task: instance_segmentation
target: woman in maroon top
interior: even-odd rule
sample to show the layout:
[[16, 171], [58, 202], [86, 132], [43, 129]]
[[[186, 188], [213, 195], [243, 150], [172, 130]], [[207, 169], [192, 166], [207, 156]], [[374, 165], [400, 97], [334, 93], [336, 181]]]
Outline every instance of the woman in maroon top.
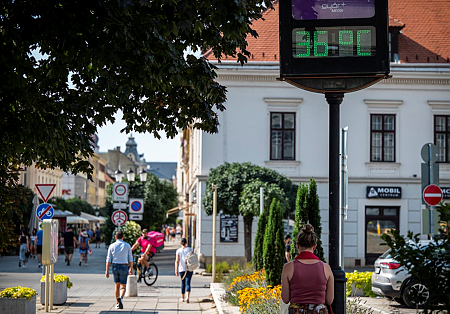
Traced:
[[311, 224], [306, 224], [297, 237], [296, 244], [300, 253], [295, 259], [284, 266], [282, 274], [282, 290], [281, 295], [284, 302], [289, 304], [289, 314], [327, 314], [328, 312], [326, 304], [331, 305], [334, 298], [334, 279], [333, 274], [329, 265], [323, 262], [317, 257], [313, 253], [317, 245], [317, 237]]

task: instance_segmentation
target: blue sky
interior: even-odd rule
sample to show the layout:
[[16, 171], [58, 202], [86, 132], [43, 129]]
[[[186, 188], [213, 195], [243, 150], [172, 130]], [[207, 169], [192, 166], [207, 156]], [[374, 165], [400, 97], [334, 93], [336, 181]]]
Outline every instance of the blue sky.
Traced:
[[[133, 135], [137, 144], [138, 154], [144, 154], [145, 161], [173, 162], [177, 162], [178, 154], [178, 150], [180, 145], [180, 141], [178, 136], [173, 139], [167, 139], [164, 133], [159, 133], [163, 139], [159, 140], [149, 133], [141, 134], [143, 133], [133, 133]], [[120, 130], [126, 126], [125, 122], [121, 118], [123, 113], [119, 112], [115, 116], [116, 120], [114, 124], [109, 123], [101, 128], [98, 128], [97, 133], [99, 137], [99, 141], [98, 144], [100, 148], [100, 152], [107, 152], [108, 149], [113, 149], [117, 146], [121, 146], [121, 151], [124, 152], [126, 143], [130, 134], [120, 133]]]

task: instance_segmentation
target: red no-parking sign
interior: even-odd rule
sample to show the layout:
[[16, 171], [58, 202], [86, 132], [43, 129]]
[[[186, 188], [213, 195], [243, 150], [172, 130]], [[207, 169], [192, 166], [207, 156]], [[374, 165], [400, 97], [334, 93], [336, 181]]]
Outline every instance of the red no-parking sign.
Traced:
[[423, 191], [423, 198], [426, 204], [433, 206], [437, 205], [442, 201], [443, 195], [441, 188], [439, 186], [432, 184], [433, 185], [428, 185]]
[[128, 219], [126, 212], [125, 212], [121, 210], [114, 211], [111, 217], [113, 223], [117, 226], [121, 226], [125, 224]]

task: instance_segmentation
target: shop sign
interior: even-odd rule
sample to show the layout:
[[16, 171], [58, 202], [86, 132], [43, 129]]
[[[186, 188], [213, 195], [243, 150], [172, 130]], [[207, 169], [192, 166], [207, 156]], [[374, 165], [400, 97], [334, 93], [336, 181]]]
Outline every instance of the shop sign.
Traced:
[[223, 214], [221, 215], [220, 216], [220, 242], [238, 242], [238, 216], [236, 215], [229, 215]]
[[443, 199], [450, 199], [450, 187], [441, 187], [441, 188], [443, 195]]
[[401, 197], [401, 187], [381, 187], [367, 186], [367, 192], [366, 197], [369, 198], [395, 198], [400, 199]]

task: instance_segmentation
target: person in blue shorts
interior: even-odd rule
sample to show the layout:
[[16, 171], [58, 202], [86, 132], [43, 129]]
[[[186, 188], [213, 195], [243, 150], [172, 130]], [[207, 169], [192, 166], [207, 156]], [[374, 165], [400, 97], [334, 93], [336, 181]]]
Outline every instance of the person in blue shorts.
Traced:
[[37, 251], [38, 261], [38, 268], [42, 268], [42, 263], [41, 265], [42, 259], [42, 248], [43, 234], [43, 230], [41, 229], [36, 233], [35, 248], [36, 253]]
[[106, 269], [105, 274], [106, 278], [109, 278], [109, 269], [112, 263], [112, 269], [114, 277], [115, 289], [115, 297], [117, 301], [115, 308], [118, 309], [123, 309], [123, 305], [122, 300], [126, 290], [126, 286], [128, 274], [132, 276], [133, 263], [133, 259], [132, 255], [131, 246], [127, 243], [122, 240], [124, 236], [122, 231], [117, 231], [115, 235], [115, 242], [109, 246], [106, 261]]

